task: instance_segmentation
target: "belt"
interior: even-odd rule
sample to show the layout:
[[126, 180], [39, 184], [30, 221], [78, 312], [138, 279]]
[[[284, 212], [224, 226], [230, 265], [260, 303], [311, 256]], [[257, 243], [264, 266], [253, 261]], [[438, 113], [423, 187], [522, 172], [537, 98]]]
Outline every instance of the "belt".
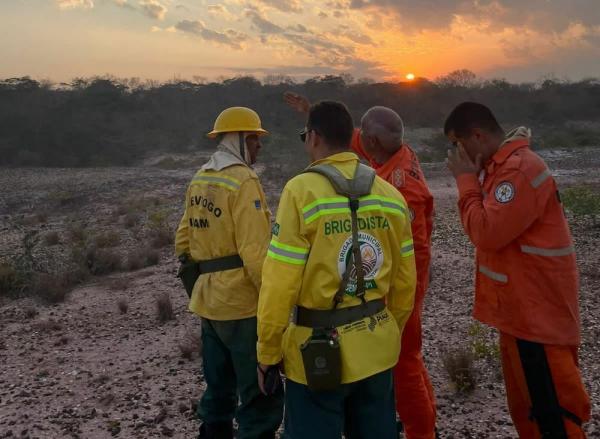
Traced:
[[240, 268], [244, 266], [243, 262], [240, 256], [238, 254], [229, 256], [207, 260], [197, 262], [198, 267], [201, 274], [205, 274]]
[[299, 326], [315, 328], [331, 328], [346, 325], [374, 315], [385, 309], [385, 304], [383, 299], [377, 299], [359, 305], [342, 308], [331, 309], [327, 310], [316, 310], [305, 308], [300, 306], [296, 306], [293, 319], [294, 323]]

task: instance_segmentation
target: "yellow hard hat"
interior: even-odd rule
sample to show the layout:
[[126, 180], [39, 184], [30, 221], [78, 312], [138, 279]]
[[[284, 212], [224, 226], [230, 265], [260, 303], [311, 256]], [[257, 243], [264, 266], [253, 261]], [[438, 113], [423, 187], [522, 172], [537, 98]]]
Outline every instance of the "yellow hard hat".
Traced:
[[215, 138], [218, 134], [232, 132], [251, 132], [256, 133], [259, 135], [265, 135], [269, 134], [266, 130], [262, 129], [260, 119], [257, 113], [250, 108], [242, 107], [230, 107], [221, 112], [215, 121], [213, 130], [206, 135], [210, 138]]

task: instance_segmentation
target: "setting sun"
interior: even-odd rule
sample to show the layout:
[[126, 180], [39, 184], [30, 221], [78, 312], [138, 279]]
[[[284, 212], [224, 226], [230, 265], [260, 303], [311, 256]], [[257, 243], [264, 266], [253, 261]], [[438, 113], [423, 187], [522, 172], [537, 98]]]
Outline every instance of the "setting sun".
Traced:
[[411, 81], [415, 79], [415, 75], [413, 73], [409, 73], [406, 75], [406, 79], [409, 81]]

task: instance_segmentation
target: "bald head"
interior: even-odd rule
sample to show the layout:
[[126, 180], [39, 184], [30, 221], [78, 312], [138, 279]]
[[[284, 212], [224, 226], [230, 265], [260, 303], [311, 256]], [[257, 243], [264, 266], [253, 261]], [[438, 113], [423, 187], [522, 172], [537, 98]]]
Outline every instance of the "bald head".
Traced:
[[399, 115], [393, 110], [387, 107], [380, 106], [376, 106], [369, 109], [363, 116], [361, 120], [361, 129], [366, 136], [376, 139], [382, 148], [389, 153], [397, 151], [402, 145], [403, 141], [404, 127], [403, 122]]

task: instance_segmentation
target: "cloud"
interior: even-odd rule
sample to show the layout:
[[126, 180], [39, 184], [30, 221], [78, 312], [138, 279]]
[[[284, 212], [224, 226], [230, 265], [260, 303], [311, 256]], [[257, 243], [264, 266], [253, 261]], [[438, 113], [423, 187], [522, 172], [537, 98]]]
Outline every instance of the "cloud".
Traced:
[[190, 12], [190, 9], [186, 6], [182, 4], [179, 4], [175, 6], [175, 9], [180, 10], [182, 10], [186, 12]]
[[167, 8], [157, 0], [140, 0], [139, 4], [145, 14], [150, 17], [159, 20], [163, 20], [165, 17], [167, 12]]
[[357, 44], [368, 45], [374, 45], [375, 43], [372, 38], [368, 35], [355, 30], [344, 29], [348, 26], [342, 26], [337, 30], [336, 34], [349, 40]]
[[259, 0], [264, 4], [279, 10], [283, 12], [290, 12], [297, 13], [302, 11], [301, 1], [297, 0]]
[[209, 14], [220, 17], [228, 21], [233, 21], [236, 17], [229, 11], [225, 5], [221, 4], [215, 4], [211, 5], [208, 5], [206, 9], [209, 13]]
[[135, 10], [135, 7], [129, 3], [128, 4], [128, 0], [112, 0], [112, 3], [119, 7], [132, 10]]
[[82, 8], [83, 9], [90, 9], [94, 7], [94, 0], [55, 0], [57, 5], [61, 10], [72, 9]]
[[256, 10], [248, 9], [246, 11], [246, 15], [251, 21], [254, 27], [260, 32], [264, 34], [280, 34], [284, 32], [284, 29], [276, 24], [270, 21], [259, 12]]
[[242, 49], [242, 43], [247, 41], [248, 37], [244, 34], [231, 29], [226, 30], [222, 32], [217, 31], [207, 28], [204, 23], [198, 20], [194, 21], [186, 20], [178, 22], [175, 28], [183, 32], [192, 34], [198, 36], [207, 41], [211, 41], [237, 49]]
[[525, 2], [521, 0], [360, 0], [338, 0], [327, 2], [330, 7], [339, 10], [366, 10], [373, 9], [397, 14], [401, 19], [403, 24], [409, 24], [419, 29], [427, 28], [432, 29], [447, 28], [456, 16], [460, 16], [474, 20], [488, 22], [491, 29], [499, 31], [506, 27], [523, 27], [551, 32], [564, 30], [574, 23], [580, 23], [586, 25], [600, 24], [600, 8], [596, 0], [529, 0]]
[[307, 33], [309, 32], [307, 28], [301, 24], [298, 24], [294, 26], [288, 26], [288, 30], [300, 33]]

